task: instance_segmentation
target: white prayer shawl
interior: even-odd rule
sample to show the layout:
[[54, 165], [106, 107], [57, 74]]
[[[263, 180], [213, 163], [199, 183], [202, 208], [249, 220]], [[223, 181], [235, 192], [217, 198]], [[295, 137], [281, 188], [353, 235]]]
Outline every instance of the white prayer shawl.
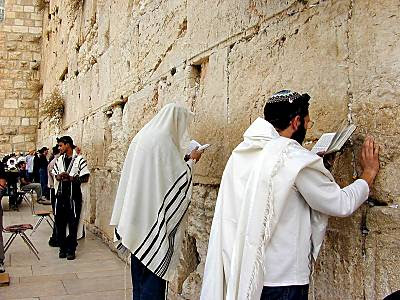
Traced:
[[85, 223], [87, 222], [86, 217], [87, 219], [88, 210], [89, 196], [90, 198], [89, 188], [90, 188], [88, 183], [87, 182], [81, 184], [82, 200], [82, 204], [79, 222], [77, 232], [77, 238], [78, 240], [84, 237], [85, 237]]
[[[244, 141], [233, 151], [224, 171], [218, 196], [211, 231], [201, 294], [201, 300], [223, 300], [260, 299], [261, 294], [264, 283], [264, 268], [263, 264], [265, 249], [273, 233], [296, 177], [299, 171], [306, 166], [316, 168], [331, 178], [330, 174], [324, 167], [321, 159], [299, 145], [296, 141], [280, 136], [270, 123], [258, 117], [244, 134]], [[313, 210], [311, 215], [312, 231], [312, 239], [314, 248], [313, 257], [317, 256], [325, 233], [328, 217]], [[281, 167], [289, 163], [293, 165], [289, 169], [291, 173], [280, 173]]]
[[[71, 163], [74, 164], [70, 167], [65, 170], [64, 159], [65, 155], [61, 155], [56, 161], [53, 168], [52, 173], [55, 176], [63, 172], [66, 172], [69, 168], [69, 175], [72, 176], [78, 175], [80, 177], [85, 175], [90, 174], [89, 168], [88, 167], [87, 162], [82, 156], [77, 154], [74, 149]], [[83, 238], [84, 233], [84, 222], [85, 210], [86, 206], [84, 201], [85, 201], [84, 193], [82, 193], [82, 205], [78, 227], [77, 235], [77, 239]], [[54, 181], [54, 186], [56, 194], [61, 182], [57, 180]], [[85, 187], [86, 183], [81, 183], [81, 193]], [[68, 226], [67, 228], [67, 235], [68, 233]], [[72, 194], [72, 188], [71, 191]]]
[[190, 141], [187, 134], [187, 128], [192, 118], [192, 113], [185, 108], [174, 104], [168, 104], [148, 123], [138, 133], [131, 142], [124, 164], [121, 175], [110, 224], [115, 226], [121, 242], [134, 255], [150, 270], [158, 276], [168, 281], [172, 279], [179, 257], [179, 252], [184, 226], [186, 213], [190, 203], [192, 182], [191, 168], [184, 161], [185, 153]]

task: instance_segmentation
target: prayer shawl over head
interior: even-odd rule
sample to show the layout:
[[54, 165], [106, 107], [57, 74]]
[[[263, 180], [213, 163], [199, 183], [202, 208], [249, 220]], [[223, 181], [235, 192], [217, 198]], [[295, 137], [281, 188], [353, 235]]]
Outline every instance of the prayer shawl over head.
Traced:
[[[287, 201], [289, 193], [292, 188], [299, 171], [306, 166], [318, 169], [331, 178], [330, 174], [323, 166], [322, 159], [300, 146], [296, 141], [280, 136], [271, 124], [263, 119], [259, 118], [248, 128], [244, 135], [244, 141], [236, 147], [229, 159], [223, 174], [216, 205], [209, 243], [201, 295], [201, 300], [223, 300], [260, 299], [261, 294], [264, 283], [264, 272], [268, 272], [268, 266], [264, 266], [264, 254], [285, 205], [290, 205]], [[323, 239], [327, 223], [327, 217], [313, 210], [311, 214], [312, 232], [312, 240], [314, 248], [313, 257], [317, 256]]]
[[123, 167], [110, 224], [116, 226], [116, 235], [119, 241], [150, 270], [158, 276], [168, 281], [172, 278], [179, 256], [178, 250], [182, 239], [182, 227], [190, 201], [191, 193], [192, 179], [190, 167], [185, 163], [184, 158], [190, 140], [186, 130], [192, 118], [192, 113], [185, 108], [174, 104], [168, 104], [148, 123], [137, 134], [131, 142]]

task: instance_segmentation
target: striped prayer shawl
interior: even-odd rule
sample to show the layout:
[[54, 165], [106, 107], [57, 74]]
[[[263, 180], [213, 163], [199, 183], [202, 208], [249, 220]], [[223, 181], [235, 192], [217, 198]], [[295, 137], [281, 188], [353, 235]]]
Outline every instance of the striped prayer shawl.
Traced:
[[170, 264], [173, 255], [176, 235], [178, 228], [188, 209], [190, 203], [187, 199], [187, 195], [192, 181], [191, 171], [188, 165], [188, 170], [181, 174], [171, 187], [166, 194], [157, 214], [157, 218], [150, 230], [143, 241], [133, 254], [148, 268], [154, 271], [157, 276], [162, 277], [164, 276]]
[[129, 147], [122, 170], [111, 219], [110, 225], [116, 226], [116, 239], [147, 267], [152, 272], [161, 278], [168, 281], [172, 280], [179, 259], [180, 251], [179, 251], [185, 229], [187, 212], [190, 203], [192, 183], [192, 169], [184, 160], [185, 152], [189, 143], [187, 132], [188, 123], [191, 118], [191, 114], [187, 109], [174, 104], [167, 104], [134, 138]]
[[[79, 177], [90, 174], [89, 167], [88, 169], [87, 161], [81, 155], [77, 155], [74, 150], [70, 165], [66, 169], [65, 158], [65, 154], [60, 156], [56, 161], [52, 169], [52, 173], [55, 177], [60, 174], [64, 172], [68, 172], [70, 176], [79, 176]], [[61, 184], [66, 184], [55, 179], [54, 186], [57, 195], [58, 188], [61, 188]], [[72, 187], [71, 190], [71, 194], [70, 196], [72, 200]], [[73, 183], [68, 183], [71, 184]]]

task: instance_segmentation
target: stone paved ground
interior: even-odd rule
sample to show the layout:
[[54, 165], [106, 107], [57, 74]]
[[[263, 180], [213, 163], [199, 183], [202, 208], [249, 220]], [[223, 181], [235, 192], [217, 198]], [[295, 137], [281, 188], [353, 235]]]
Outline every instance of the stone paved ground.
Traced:
[[[6, 254], [5, 267], [11, 278], [10, 286], [0, 287], [0, 299], [17, 299], [24, 300], [33, 299], [48, 300], [52, 299], [63, 300], [81, 299], [88, 300], [94, 299], [98, 300], [107, 299], [125, 299], [124, 275], [125, 265], [102, 241], [89, 232], [84, 240], [79, 241], [76, 260], [72, 261], [58, 258], [58, 248], [50, 248], [47, 243], [51, 232], [49, 225], [43, 222], [31, 238], [40, 253], [40, 261], [34, 256], [18, 236]], [[4, 225], [27, 223], [35, 224], [37, 217], [32, 216], [30, 209], [27, 204], [23, 204], [19, 211], [4, 211]], [[126, 269], [126, 299], [131, 299], [131, 290], [129, 264]], [[3, 209], [8, 210], [8, 201], [6, 197], [2, 199]], [[37, 209], [50, 209], [51, 206], [37, 205]], [[3, 234], [4, 239], [7, 240], [9, 234]], [[28, 237], [31, 231], [27, 231]]]

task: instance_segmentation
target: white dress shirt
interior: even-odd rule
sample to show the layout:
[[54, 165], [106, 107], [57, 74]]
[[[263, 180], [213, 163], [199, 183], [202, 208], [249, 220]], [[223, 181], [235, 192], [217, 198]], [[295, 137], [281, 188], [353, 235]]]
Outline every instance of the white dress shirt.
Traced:
[[342, 189], [334, 182], [320, 172], [314, 169], [306, 167], [299, 172], [284, 208], [275, 230], [267, 247], [264, 258], [264, 286], [277, 286], [300, 285], [308, 284], [310, 272], [311, 233], [310, 208], [330, 216], [345, 217], [350, 215], [368, 198], [369, 190], [368, 184], [364, 180], [360, 179]]

